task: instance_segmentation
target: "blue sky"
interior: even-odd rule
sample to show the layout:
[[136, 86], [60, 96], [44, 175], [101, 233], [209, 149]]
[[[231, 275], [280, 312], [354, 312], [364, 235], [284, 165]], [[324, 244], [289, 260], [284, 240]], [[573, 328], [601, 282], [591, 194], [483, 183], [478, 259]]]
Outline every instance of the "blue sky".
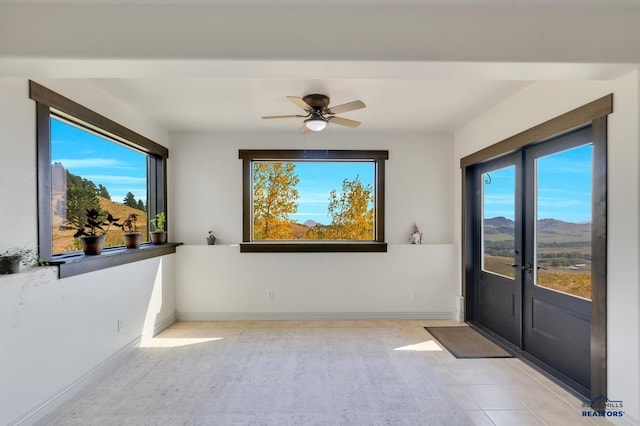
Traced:
[[374, 188], [374, 163], [370, 162], [296, 162], [296, 173], [301, 181], [297, 187], [299, 192], [298, 205], [298, 212], [290, 216], [296, 223], [303, 223], [309, 219], [326, 225], [330, 223], [330, 217], [326, 214], [329, 201], [329, 192], [335, 188], [339, 196], [342, 190], [342, 182], [345, 178], [351, 180], [358, 176], [360, 181], [363, 185], [370, 185]]
[[[52, 120], [52, 162], [61, 162], [67, 170], [106, 187], [114, 201], [122, 202], [127, 192], [132, 192], [137, 199], [146, 200], [146, 156], [99, 136], [57, 120]], [[591, 222], [591, 168], [592, 148], [590, 144], [537, 159], [538, 188], [538, 219], [551, 218], [571, 222]], [[363, 162], [296, 162], [296, 172], [301, 180], [297, 188], [299, 192], [298, 211], [291, 218], [300, 224], [308, 220], [326, 224], [330, 222], [327, 210], [330, 190], [335, 189], [340, 193], [343, 179], [353, 180], [358, 175], [363, 185], [374, 185], [374, 164]], [[513, 194], [514, 168], [506, 168], [490, 172], [491, 184], [484, 184], [485, 199], [484, 218], [503, 216], [513, 220]]]
[[84, 130], [54, 119], [51, 123], [52, 157], [52, 162], [59, 162], [70, 172], [92, 181], [97, 185], [101, 184], [106, 187], [113, 201], [122, 203], [128, 191], [135, 195], [136, 200], [141, 199], [146, 203], [147, 195], [146, 163], [147, 159], [145, 155]]
[[[591, 222], [591, 181], [592, 145], [584, 145], [579, 147], [537, 159], [537, 219], [544, 219], [551, 218], [574, 223]], [[488, 173], [491, 179], [491, 184], [484, 184], [484, 218], [503, 216], [513, 220], [514, 198], [514, 167], [509, 167]]]

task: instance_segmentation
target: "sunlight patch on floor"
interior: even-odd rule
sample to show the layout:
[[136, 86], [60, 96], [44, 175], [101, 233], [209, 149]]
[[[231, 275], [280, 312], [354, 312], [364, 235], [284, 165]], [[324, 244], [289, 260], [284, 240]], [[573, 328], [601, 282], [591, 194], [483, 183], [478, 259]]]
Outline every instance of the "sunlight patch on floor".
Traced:
[[216, 337], [212, 338], [167, 338], [157, 337], [142, 344], [141, 347], [168, 348], [172, 348], [191, 345], [205, 343], [218, 340], [222, 340], [223, 338]]
[[430, 340], [422, 342], [393, 349], [395, 350], [423, 352], [431, 352], [436, 351], [440, 352], [444, 350], [433, 340]]

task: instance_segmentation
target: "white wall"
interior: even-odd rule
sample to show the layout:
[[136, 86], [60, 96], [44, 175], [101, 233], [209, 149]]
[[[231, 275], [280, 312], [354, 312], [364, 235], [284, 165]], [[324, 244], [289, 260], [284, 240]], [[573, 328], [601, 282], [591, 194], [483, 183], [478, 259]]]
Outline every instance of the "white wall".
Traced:
[[[175, 309], [175, 254], [59, 280], [54, 267], [39, 268], [7, 276], [0, 276], [0, 424], [5, 424], [30, 415], [53, 397], [68, 389], [75, 382], [82, 379], [146, 334], [173, 321]], [[0, 252], [13, 246], [36, 248], [37, 242], [35, 103], [29, 99], [27, 79], [0, 78], [0, 161]], [[39, 80], [46, 86], [163, 144], [167, 145], [167, 134], [134, 111], [116, 101], [85, 80]], [[123, 321], [123, 330], [117, 331], [118, 319]]]
[[[275, 317], [279, 315], [341, 317], [346, 315], [363, 316], [373, 313], [452, 317], [454, 306], [453, 268], [456, 252], [453, 244], [453, 171], [450, 166], [453, 157], [453, 144], [450, 136], [436, 135], [361, 134], [329, 131], [304, 137], [294, 132], [283, 134], [242, 134], [176, 133], [171, 135], [173, 171], [171, 182], [176, 191], [172, 194], [170, 207], [173, 214], [172, 233], [188, 246], [178, 248], [178, 311], [181, 318], [217, 318], [222, 315]], [[389, 149], [386, 167], [386, 239], [390, 244], [388, 253], [343, 253], [267, 254], [239, 253], [239, 247], [204, 247], [207, 231], [213, 230], [220, 245], [228, 246], [242, 241], [242, 164], [237, 151], [242, 148], [305, 149]], [[414, 220], [423, 232], [423, 247], [408, 246], [408, 237]], [[274, 301], [268, 301], [267, 293], [272, 290], [277, 294]], [[418, 290], [419, 299], [411, 299], [413, 290]]]
[[[640, 74], [636, 71], [615, 81], [605, 82], [539, 82], [531, 85], [457, 131], [455, 135], [454, 167], [459, 170], [460, 158], [538, 124], [610, 93], [614, 93], [614, 112], [609, 116], [608, 143], [608, 263], [607, 268], [608, 395], [610, 399], [623, 400], [626, 413], [636, 419], [640, 418], [640, 253], [639, 225], [640, 209]], [[456, 224], [460, 223], [461, 218], [460, 172], [456, 176]], [[455, 242], [460, 242], [460, 227], [456, 226]]]

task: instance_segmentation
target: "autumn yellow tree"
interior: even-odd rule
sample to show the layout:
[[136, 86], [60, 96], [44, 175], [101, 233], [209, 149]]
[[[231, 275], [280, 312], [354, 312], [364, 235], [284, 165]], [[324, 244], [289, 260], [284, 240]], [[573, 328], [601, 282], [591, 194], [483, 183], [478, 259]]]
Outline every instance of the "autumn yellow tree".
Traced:
[[328, 213], [331, 217], [331, 224], [327, 227], [315, 227], [310, 229], [305, 237], [309, 239], [348, 240], [374, 240], [374, 210], [372, 206], [374, 193], [371, 185], [363, 185], [357, 175], [354, 180], [343, 179], [342, 192], [338, 195], [337, 190], [333, 189], [330, 193], [329, 198]]
[[296, 186], [299, 182], [299, 178], [295, 173], [295, 164], [287, 162], [277, 162], [255, 161], [253, 165], [253, 215], [254, 225], [253, 236], [254, 240], [267, 240], [290, 239], [294, 238], [292, 234], [293, 221], [289, 219], [289, 215], [297, 212], [298, 206], [296, 202], [299, 196]]

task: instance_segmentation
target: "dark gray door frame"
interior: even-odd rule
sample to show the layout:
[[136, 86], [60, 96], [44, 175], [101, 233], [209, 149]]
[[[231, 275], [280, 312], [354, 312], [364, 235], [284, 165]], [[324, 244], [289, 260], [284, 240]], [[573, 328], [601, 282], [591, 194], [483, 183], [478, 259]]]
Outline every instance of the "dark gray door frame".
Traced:
[[465, 321], [475, 321], [474, 284], [477, 259], [474, 258], [474, 242], [478, 238], [473, 233], [474, 218], [471, 210], [475, 191], [474, 184], [474, 166], [548, 140], [588, 125], [592, 127], [594, 154], [592, 232], [593, 251], [592, 256], [591, 361], [591, 398], [607, 394], [606, 311], [606, 242], [607, 158], [607, 115], [613, 112], [613, 95], [611, 94], [575, 109], [465, 157], [460, 160], [462, 179], [462, 293], [465, 300]]

